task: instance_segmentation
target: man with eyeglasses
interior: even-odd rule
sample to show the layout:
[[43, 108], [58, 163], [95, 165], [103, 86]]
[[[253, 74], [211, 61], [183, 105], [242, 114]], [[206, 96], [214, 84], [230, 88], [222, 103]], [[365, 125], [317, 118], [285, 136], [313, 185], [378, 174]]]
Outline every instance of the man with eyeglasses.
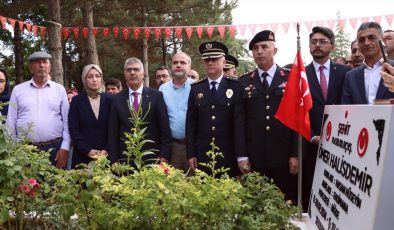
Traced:
[[228, 174], [233, 177], [239, 174], [239, 170], [237, 164], [237, 157], [246, 157], [245, 147], [244, 106], [242, 98], [242, 88], [238, 81], [224, 76], [223, 69], [225, 62], [225, 56], [228, 51], [227, 47], [221, 43], [216, 41], [204, 42], [199, 46], [199, 50], [202, 55], [203, 64], [207, 77], [199, 82], [192, 84], [189, 96], [186, 124], [187, 156], [190, 167], [194, 169], [198, 168], [213, 176], [213, 172], [210, 169], [199, 164], [200, 163], [207, 163], [213, 161], [205, 154], [212, 149], [211, 143], [213, 143], [219, 148], [219, 152], [223, 153], [223, 157], [218, 156], [215, 160], [216, 162], [215, 168], [218, 169], [222, 167], [230, 169]]
[[[357, 32], [357, 39], [361, 52], [364, 56], [365, 60], [363, 64], [358, 67], [351, 70], [346, 75], [343, 87], [341, 103], [344, 104], [373, 104], [375, 99], [383, 99], [394, 98], [394, 93], [390, 92], [386, 86], [384, 86], [380, 73], [382, 66], [383, 59], [379, 44], [379, 41], [383, 39], [383, 31], [380, 25], [375, 22], [367, 22], [361, 24]], [[390, 64], [394, 64], [391, 60]]]
[[169, 68], [165, 66], [159, 66], [155, 71], [155, 80], [157, 88], [158, 88], [163, 84], [171, 80], [172, 79], [171, 76]]
[[356, 38], [351, 44], [351, 62], [353, 66], [353, 68], [355, 68], [363, 64], [364, 58], [363, 54], [361, 52]]
[[275, 63], [274, 58], [278, 50], [275, 41], [275, 34], [269, 30], [265, 30], [256, 34], [249, 44], [249, 48], [252, 52], [253, 58], [258, 68], [240, 78], [243, 90], [243, 97], [245, 101], [246, 115], [246, 141], [248, 158], [238, 158], [240, 166], [248, 166], [248, 170], [255, 171], [261, 173], [274, 181], [274, 182], [285, 195], [286, 200], [295, 200], [295, 188], [290, 175], [296, 175], [298, 171], [297, 146], [297, 134], [274, 117], [282, 99], [287, 82], [289, 73]]
[[309, 49], [313, 59], [311, 63], [305, 67], [309, 87], [313, 102], [313, 108], [309, 111], [311, 131], [311, 140], [304, 140], [303, 145], [303, 185], [302, 184], [303, 190], [302, 192], [303, 198], [302, 206], [305, 213], [308, 208], [314, 173], [317, 153], [320, 140], [320, 134], [323, 115], [325, 105], [340, 104], [342, 88], [346, 72], [352, 68], [349, 66], [337, 63], [330, 59], [330, 55], [335, 47], [335, 36], [332, 30], [326, 27], [315, 26], [309, 36]]
[[187, 54], [183, 52], [177, 52], [172, 57], [172, 63], [171, 70], [173, 79], [161, 85], [159, 89], [163, 94], [165, 102], [167, 106], [168, 113], [172, 138], [171, 153], [171, 158], [170, 162], [172, 166], [185, 172], [188, 172], [189, 166], [186, 156], [186, 136], [185, 132], [186, 128], [186, 117], [188, 98], [193, 80], [187, 77], [190, 72], [191, 62], [191, 57]]
[[[125, 132], [130, 132], [133, 126], [132, 113], [140, 112], [140, 117], [145, 118], [141, 128], [146, 128], [145, 133], [145, 139], [153, 141], [145, 143], [142, 150], [155, 150], [156, 155], [151, 155], [143, 156], [143, 160], [145, 164], [154, 163], [154, 160], [158, 159], [162, 162], [169, 162], [170, 158], [171, 138], [167, 108], [163, 98], [163, 93], [157, 90], [143, 86], [144, 72], [143, 63], [138, 59], [133, 57], [126, 60], [124, 66], [124, 76], [127, 87], [121, 92], [114, 96], [109, 117], [108, 136], [108, 152], [111, 163], [118, 162], [125, 162], [126, 159], [123, 153], [126, 149], [125, 139], [126, 140]], [[132, 158], [131, 165], [134, 166]]]

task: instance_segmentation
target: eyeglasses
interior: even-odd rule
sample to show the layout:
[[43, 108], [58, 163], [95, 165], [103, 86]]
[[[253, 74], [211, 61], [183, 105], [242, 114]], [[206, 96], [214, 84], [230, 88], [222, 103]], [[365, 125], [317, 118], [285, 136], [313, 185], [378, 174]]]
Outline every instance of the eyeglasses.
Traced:
[[142, 70], [139, 68], [128, 68], [124, 70], [129, 73], [134, 72], [139, 72]]
[[0, 83], [5, 83], [6, 81], [7, 80], [1, 79], [0, 78]]
[[359, 44], [363, 44], [365, 43], [367, 39], [371, 42], [375, 43], [378, 42], [379, 38], [377, 36], [373, 35], [369, 35], [364, 37], [359, 37], [357, 41], [358, 41]]
[[314, 45], [321, 44], [319, 45], [324, 45], [331, 44], [331, 42], [327, 39], [311, 39], [310, 42], [310, 44]]

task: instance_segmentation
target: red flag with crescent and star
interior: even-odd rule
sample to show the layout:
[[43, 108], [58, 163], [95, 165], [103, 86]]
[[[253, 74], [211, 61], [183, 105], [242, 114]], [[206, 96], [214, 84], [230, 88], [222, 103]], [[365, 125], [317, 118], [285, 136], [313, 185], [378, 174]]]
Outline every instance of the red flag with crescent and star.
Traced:
[[300, 134], [308, 140], [310, 140], [311, 131], [310, 128], [310, 124], [309, 111], [312, 107], [312, 98], [310, 92], [305, 70], [299, 49], [291, 70], [289, 74], [288, 81], [286, 85], [285, 92], [278, 109], [274, 117], [279, 120], [285, 125]]

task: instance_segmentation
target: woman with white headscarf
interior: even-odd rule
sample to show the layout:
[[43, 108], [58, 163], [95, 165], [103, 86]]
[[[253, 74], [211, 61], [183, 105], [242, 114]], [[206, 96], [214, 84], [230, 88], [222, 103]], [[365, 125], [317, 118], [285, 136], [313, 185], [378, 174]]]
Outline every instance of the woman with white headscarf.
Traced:
[[98, 65], [91, 64], [84, 67], [82, 73], [82, 80], [85, 91], [82, 93], [74, 97], [70, 105], [69, 116], [69, 129], [72, 140], [74, 144], [74, 151], [72, 161], [72, 168], [81, 163], [88, 163], [101, 155], [107, 155], [107, 127], [112, 98], [109, 94], [104, 93], [104, 86], [102, 70]]

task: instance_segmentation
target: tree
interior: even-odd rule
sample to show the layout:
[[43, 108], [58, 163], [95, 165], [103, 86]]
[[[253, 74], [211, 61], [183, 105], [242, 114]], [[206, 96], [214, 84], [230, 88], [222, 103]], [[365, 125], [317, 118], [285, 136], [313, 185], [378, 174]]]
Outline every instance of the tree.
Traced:
[[48, 49], [52, 56], [51, 65], [51, 74], [52, 80], [59, 83], [59, 84], [63, 84], [63, 73], [62, 56], [61, 33], [61, 25], [60, 4], [60, 0], [48, 0], [48, 14], [49, 12], [48, 19]]
[[[335, 48], [331, 55], [331, 57], [345, 57], [349, 56], [350, 44], [351, 42], [349, 38], [349, 34], [344, 32], [341, 28], [339, 24], [339, 22], [336, 26], [335, 37]], [[340, 12], [337, 12], [337, 17], [339, 21], [341, 19]]]

